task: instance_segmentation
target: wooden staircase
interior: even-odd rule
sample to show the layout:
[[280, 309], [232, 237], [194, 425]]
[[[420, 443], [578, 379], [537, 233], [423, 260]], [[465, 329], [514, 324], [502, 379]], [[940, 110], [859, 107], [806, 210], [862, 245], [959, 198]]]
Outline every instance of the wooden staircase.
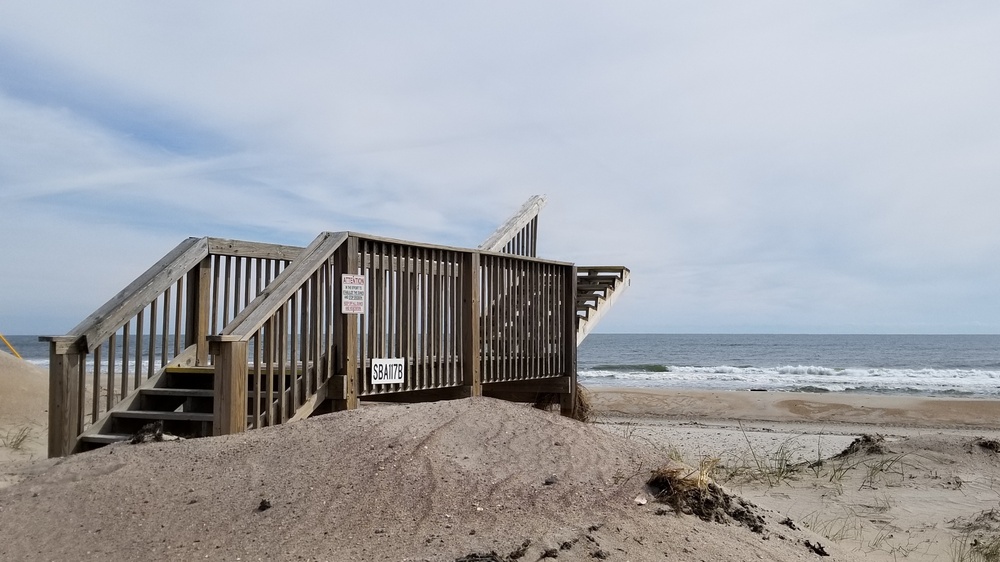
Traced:
[[209, 436], [213, 434], [214, 385], [214, 367], [194, 367], [168, 366], [135, 392], [113, 408], [103, 422], [93, 426], [80, 437], [81, 450], [87, 450], [111, 443], [130, 440], [146, 426], [151, 423], [160, 422], [163, 433], [187, 438]]
[[577, 268], [577, 294], [576, 298], [577, 318], [577, 346], [582, 342], [611, 307], [624, 290], [630, 285], [630, 270], [622, 266], [582, 266]]

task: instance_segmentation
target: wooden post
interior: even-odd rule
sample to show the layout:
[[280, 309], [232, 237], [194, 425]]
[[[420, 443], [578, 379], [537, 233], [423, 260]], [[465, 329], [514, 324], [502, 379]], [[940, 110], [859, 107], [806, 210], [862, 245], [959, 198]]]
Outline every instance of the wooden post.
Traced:
[[214, 411], [213, 435], [224, 435], [243, 432], [247, 430], [247, 407], [248, 401], [247, 392], [248, 364], [247, 359], [248, 341], [219, 341], [213, 343], [215, 360]]
[[212, 257], [207, 256], [187, 274], [187, 298], [185, 332], [185, 348], [193, 345], [197, 345], [196, 365], [201, 366], [209, 364], [207, 338], [209, 330], [209, 325], [211, 298], [211, 269]]
[[461, 285], [462, 297], [461, 324], [463, 332], [461, 336], [462, 354], [462, 370], [463, 386], [467, 396], [482, 396], [481, 363], [481, 320], [480, 253], [471, 251], [463, 256]]
[[563, 337], [566, 370], [565, 375], [569, 377], [569, 392], [560, 395], [560, 405], [561, 415], [573, 417], [575, 413], [577, 384], [577, 334], [576, 320], [577, 316], [576, 303], [577, 268], [573, 265], [565, 268], [567, 278], [564, 284], [563, 309], [564, 316]]
[[333, 316], [336, 365], [336, 378], [345, 381], [345, 387], [342, 398], [338, 397], [333, 400], [333, 410], [357, 409], [358, 403], [358, 390], [361, 378], [364, 374], [363, 369], [358, 369], [358, 316], [353, 314], [343, 314], [342, 309], [342, 293], [343, 287], [341, 274], [357, 274], [359, 265], [358, 260], [358, 238], [351, 235], [335, 254], [334, 277], [331, 281], [334, 289]]
[[81, 429], [79, 425], [80, 380], [79, 371], [83, 357], [71, 342], [54, 338], [50, 340], [49, 388], [49, 413], [48, 454], [50, 458], [70, 455], [74, 452]]

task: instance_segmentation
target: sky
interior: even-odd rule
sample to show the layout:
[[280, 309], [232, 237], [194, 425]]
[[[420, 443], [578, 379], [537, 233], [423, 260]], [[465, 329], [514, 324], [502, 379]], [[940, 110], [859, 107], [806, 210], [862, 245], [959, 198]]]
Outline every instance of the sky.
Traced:
[[0, 7], [0, 333], [57, 335], [69, 330], [188, 236], [211, 236], [305, 246], [321, 232], [345, 230], [474, 248], [533, 194], [548, 197], [540, 218], [539, 256], [586, 265], [621, 264], [632, 271], [632, 283], [597, 332], [708, 333], [1000, 333], [1000, 2], [869, 1], [427, 2], [46, 2], [10, 0]]

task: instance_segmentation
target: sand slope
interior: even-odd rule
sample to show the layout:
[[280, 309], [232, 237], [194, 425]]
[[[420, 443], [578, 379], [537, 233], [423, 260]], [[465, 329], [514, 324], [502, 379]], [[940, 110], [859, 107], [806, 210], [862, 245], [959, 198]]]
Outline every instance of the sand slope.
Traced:
[[[19, 359], [5, 352], [0, 352], [0, 466], [15, 461], [24, 461], [36, 458], [43, 458], [46, 452], [48, 393], [48, 373], [43, 369], [35, 365]], [[23, 431], [27, 431], [27, 437], [15, 450], [5, 445]], [[0, 472], [0, 488], [9, 480]]]
[[[137, 445], [121, 444], [64, 459], [43, 461], [19, 484], [0, 490], [0, 560], [94, 560], [170, 559], [175, 560], [455, 560], [473, 554], [497, 553], [493, 560], [540, 560], [547, 552], [563, 560], [785, 561], [819, 559], [803, 545], [817, 536], [780, 525], [781, 516], [758, 508], [768, 525], [760, 535], [739, 524], [708, 523], [692, 516], [676, 516], [656, 501], [637, 506], [636, 496], [649, 497], [643, 483], [652, 468], [667, 462], [662, 452], [640, 441], [621, 438], [597, 427], [518, 405], [485, 398], [415, 405], [374, 406], [328, 415], [281, 427], [216, 438]], [[832, 554], [836, 549], [820, 539]]]

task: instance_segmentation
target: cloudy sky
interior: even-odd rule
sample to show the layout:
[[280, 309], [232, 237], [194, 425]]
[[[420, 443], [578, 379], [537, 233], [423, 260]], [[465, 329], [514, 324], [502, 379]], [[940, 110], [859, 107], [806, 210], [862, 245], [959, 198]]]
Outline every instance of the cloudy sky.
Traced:
[[540, 255], [585, 264], [624, 264], [633, 271], [633, 285], [599, 329], [606, 332], [1000, 333], [1000, 2], [859, 1], [661, 2], [2, 2], [0, 11], [0, 333], [56, 335], [71, 328], [187, 236], [217, 236], [306, 246], [321, 231], [349, 230], [473, 248], [533, 193], [548, 196], [541, 218]]

